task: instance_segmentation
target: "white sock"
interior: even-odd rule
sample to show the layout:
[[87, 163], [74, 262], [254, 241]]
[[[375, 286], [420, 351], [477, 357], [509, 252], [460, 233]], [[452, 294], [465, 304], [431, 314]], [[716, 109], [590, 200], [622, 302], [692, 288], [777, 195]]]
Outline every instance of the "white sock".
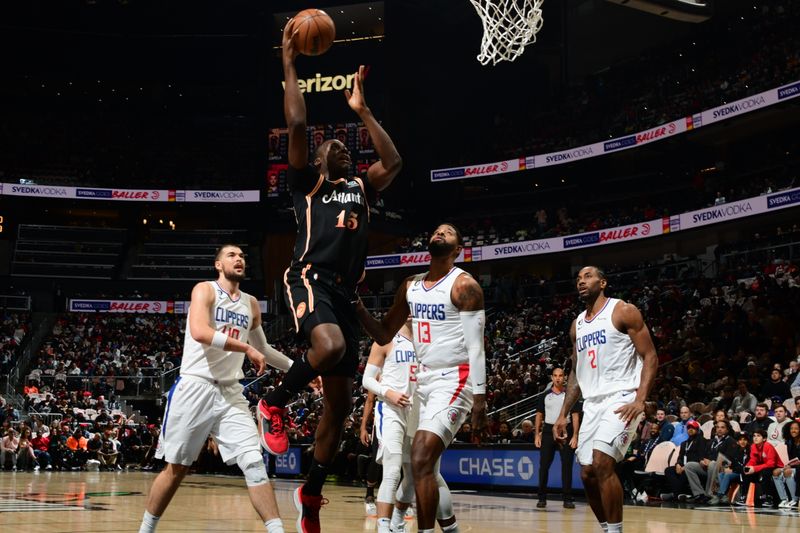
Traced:
[[141, 525], [138, 533], [154, 533], [158, 524], [160, 517], [155, 516], [151, 514], [147, 511], [145, 511], [143, 517]]
[[395, 507], [391, 519], [391, 526], [394, 527], [400, 524], [404, 523], [405, 517], [405, 510], [401, 510]]
[[600, 526], [604, 533], [609, 531], [609, 526], [607, 522], [600, 522]]
[[448, 526], [443, 526], [442, 528], [442, 532], [445, 533], [459, 533], [459, 529], [458, 524], [459, 523], [455, 522], [454, 523]]
[[282, 522], [280, 518], [277, 518], [266, 521], [264, 524], [267, 532], [270, 533], [285, 533], [284, 531]]
[[430, 528], [432, 529], [420, 529], [419, 528], [418, 533], [435, 533], [435, 528]]
[[391, 519], [383, 517], [382, 518], [378, 518], [377, 523], [377, 533], [390, 533], [390, 525]]
[[622, 522], [618, 523], [608, 523], [608, 533], [622, 533]]

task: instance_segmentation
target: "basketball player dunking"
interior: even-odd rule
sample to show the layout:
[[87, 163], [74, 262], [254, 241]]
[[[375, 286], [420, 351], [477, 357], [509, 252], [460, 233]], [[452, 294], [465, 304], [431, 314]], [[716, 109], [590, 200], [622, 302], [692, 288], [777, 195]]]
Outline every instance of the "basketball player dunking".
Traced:
[[[411, 323], [410, 319], [386, 346], [373, 343], [363, 377], [363, 387], [378, 398], [375, 408], [375, 421], [376, 437], [379, 442], [377, 460], [383, 467], [383, 475], [377, 497], [377, 533], [401, 533], [405, 530], [404, 513], [410, 505], [414, 494], [414, 480], [410, 462], [412, 440], [417, 429], [419, 416], [419, 402], [416, 398], [416, 374], [418, 366], [411, 333]], [[436, 476], [439, 494], [437, 518], [444, 532], [458, 532], [449, 488], [437, 469]]]
[[218, 272], [218, 280], [198, 283], [193, 290], [188, 315], [180, 373], [168, 395], [156, 457], [165, 459], [167, 466], [153, 481], [139, 533], [153, 533], [159, 520], [210, 435], [216, 440], [222, 459], [229, 464], [236, 462], [243, 472], [253, 506], [265, 522], [268, 533], [284, 533], [274, 492], [269, 482], [261, 451], [258, 432], [239, 381], [243, 378], [242, 365], [245, 354], [262, 375], [267, 363], [286, 372], [292, 365], [292, 360], [270, 346], [261, 327], [261, 313], [256, 299], [238, 289], [244, 276], [245, 258], [241, 249], [234, 245], [223, 245], [216, 254], [215, 267]]
[[352, 93], [345, 91], [347, 103], [365, 125], [380, 159], [368, 168], [365, 179], [348, 177], [352, 164], [348, 148], [336, 139], [324, 141], [314, 152], [313, 164], [309, 165], [305, 102], [299, 88], [294, 61], [297, 55], [292, 39], [292, 20], [284, 30], [282, 55], [285, 78], [284, 110], [288, 128], [288, 180], [292, 194], [298, 230], [292, 262], [284, 276], [286, 302], [293, 315], [296, 331], [310, 341], [311, 349], [294, 364], [282, 383], [259, 405], [258, 414], [262, 428], [262, 444], [271, 453], [281, 455], [289, 448], [283, 424], [286, 402], [317, 376], [322, 375], [324, 395], [323, 413], [315, 437], [314, 457], [306, 483], [295, 491], [294, 499], [299, 511], [298, 530], [304, 533], [320, 532], [319, 511], [322, 502], [321, 489], [338, 447], [345, 420], [351, 411], [352, 386], [357, 367], [360, 330], [354, 307], [356, 285], [363, 276], [368, 243], [369, 199], [389, 185], [401, 169], [402, 163], [394, 144], [367, 107], [363, 94], [364, 67], [360, 67], [355, 79]]
[[[472, 410], [473, 439], [478, 442], [486, 429], [484, 330], [485, 318], [483, 292], [477, 281], [464, 271], [453, 265], [462, 249], [461, 233], [452, 224], [442, 224], [434, 231], [429, 243], [431, 259], [429, 271], [406, 279], [397, 292], [393, 305], [381, 321], [375, 320], [361, 304], [357, 308], [359, 319], [370, 335], [380, 344], [388, 344], [405, 321], [410, 309], [412, 317], [413, 342], [419, 364], [416, 398], [420, 401], [419, 424], [412, 443], [411, 458], [417, 503], [419, 533], [433, 533], [439, 496], [437, 480], [438, 464], [442, 454]], [[453, 524], [443, 531], [455, 531], [457, 526]]]
[[578, 438], [577, 459], [582, 468], [581, 476], [590, 506], [604, 531], [611, 533], [622, 532], [623, 490], [615, 471], [616, 463], [622, 460], [644, 412], [644, 404], [657, 373], [657, 355], [648, 329], [639, 310], [633, 305], [617, 299], [605, 297], [607, 282], [604, 272], [595, 266], [587, 266], [580, 270], [577, 279], [577, 287], [580, 299], [586, 304], [586, 308], [571, 325], [570, 334], [573, 344], [572, 366], [566, 395], [560, 415], [553, 427], [554, 439], [565, 444], [567, 437], [567, 415], [582, 393], [584, 417]]

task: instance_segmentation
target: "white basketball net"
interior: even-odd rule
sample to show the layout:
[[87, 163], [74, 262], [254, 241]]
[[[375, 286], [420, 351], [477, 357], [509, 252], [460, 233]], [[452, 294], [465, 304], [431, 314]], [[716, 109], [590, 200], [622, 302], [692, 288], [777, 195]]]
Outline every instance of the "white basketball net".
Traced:
[[495, 65], [501, 61], [513, 61], [523, 53], [526, 45], [535, 41], [537, 33], [541, 28], [543, 23], [541, 6], [544, 0], [470, 0], [481, 18], [483, 23], [484, 32], [481, 44], [481, 50], [477, 58], [480, 63], [484, 65], [491, 63]]

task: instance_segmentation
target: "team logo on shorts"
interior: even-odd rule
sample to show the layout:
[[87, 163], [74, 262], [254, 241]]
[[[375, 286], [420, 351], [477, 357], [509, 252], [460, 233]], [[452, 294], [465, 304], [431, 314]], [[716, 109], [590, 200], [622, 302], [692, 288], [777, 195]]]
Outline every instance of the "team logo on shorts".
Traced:
[[447, 414], [447, 418], [452, 425], [456, 424], [458, 417], [459, 413], [457, 409], [450, 409]]
[[630, 435], [628, 431], [623, 431], [625, 432], [620, 433], [616, 439], [614, 440], [616, 441], [618, 446], [624, 446], [628, 444], [630, 437]]
[[296, 314], [297, 318], [301, 318], [305, 313], [306, 309], [306, 303], [304, 302], [300, 302], [302, 303], [299, 303], [296, 310]]

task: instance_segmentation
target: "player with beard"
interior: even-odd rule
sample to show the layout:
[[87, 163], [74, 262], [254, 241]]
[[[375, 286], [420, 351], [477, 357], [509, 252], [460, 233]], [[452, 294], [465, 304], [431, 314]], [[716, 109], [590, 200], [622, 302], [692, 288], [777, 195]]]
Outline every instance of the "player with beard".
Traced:
[[[476, 279], [453, 264], [463, 249], [461, 234], [453, 224], [442, 224], [436, 228], [429, 242], [431, 259], [429, 271], [406, 279], [397, 292], [393, 304], [381, 321], [376, 320], [360, 302], [356, 309], [361, 323], [370, 335], [381, 345], [389, 343], [404, 323], [410, 310], [412, 317], [412, 338], [418, 363], [416, 398], [419, 402], [419, 424], [412, 443], [411, 462], [416, 494], [419, 533], [430, 533], [434, 531], [439, 494], [437, 481], [438, 465], [442, 454], [472, 410], [473, 441], [479, 442], [486, 428], [484, 331], [485, 317], [483, 292]], [[457, 531], [457, 523], [442, 528], [444, 532]]]
[[572, 366], [565, 399], [558, 419], [553, 428], [554, 439], [563, 444], [567, 440], [568, 413], [582, 394], [584, 400], [583, 408], [584, 416], [578, 439], [577, 458], [582, 467], [581, 476], [589, 503], [603, 530], [612, 533], [622, 532], [623, 490], [615, 471], [616, 463], [622, 460], [644, 412], [644, 404], [656, 375], [658, 363], [656, 351], [648, 329], [639, 310], [633, 305], [605, 295], [607, 280], [603, 271], [593, 265], [580, 269], [577, 278], [578, 295], [587, 308], [571, 324], [570, 335], [573, 343]]
[[236, 245], [226, 244], [219, 248], [215, 258], [216, 280], [197, 283], [192, 292], [179, 377], [169, 391], [156, 456], [165, 460], [167, 465], [155, 479], [148, 496], [140, 533], [151, 533], [210, 435], [216, 440], [222, 459], [229, 464], [236, 462], [243, 472], [251, 501], [269, 533], [284, 533], [275, 496], [262, 458], [258, 432], [239, 381], [244, 378], [242, 367], [245, 354], [261, 376], [268, 364], [286, 372], [292, 365], [292, 360], [268, 345], [262, 326], [259, 304], [255, 298], [239, 290], [239, 284], [244, 279], [245, 259], [243, 251]]
[[320, 532], [319, 513], [322, 502], [322, 487], [338, 448], [346, 418], [351, 413], [352, 387], [359, 360], [359, 343], [360, 331], [353, 304], [357, 284], [363, 277], [368, 244], [369, 202], [374, 201], [376, 192], [387, 188], [401, 169], [402, 161], [390, 137], [377, 121], [365, 101], [363, 85], [366, 73], [362, 65], [355, 76], [352, 93], [345, 89], [344, 95], [348, 105], [357, 115], [368, 131], [379, 159], [368, 168], [364, 177], [348, 178], [353, 164], [347, 146], [337, 139], [323, 141], [309, 159], [305, 102], [299, 87], [294, 63], [297, 53], [293, 43], [294, 25], [291, 19], [284, 28], [282, 52], [285, 79], [284, 111], [288, 129], [288, 177], [298, 229], [292, 262], [284, 275], [286, 303], [293, 316], [296, 332], [310, 342], [311, 349], [297, 361], [285, 378], [259, 405], [258, 412], [263, 447], [275, 455], [282, 455], [289, 447], [283, 419], [288, 401], [318, 376], [322, 376], [324, 395], [323, 413], [315, 435], [314, 455], [306, 483], [294, 492], [294, 503], [300, 513], [296, 528], [303, 533]]

